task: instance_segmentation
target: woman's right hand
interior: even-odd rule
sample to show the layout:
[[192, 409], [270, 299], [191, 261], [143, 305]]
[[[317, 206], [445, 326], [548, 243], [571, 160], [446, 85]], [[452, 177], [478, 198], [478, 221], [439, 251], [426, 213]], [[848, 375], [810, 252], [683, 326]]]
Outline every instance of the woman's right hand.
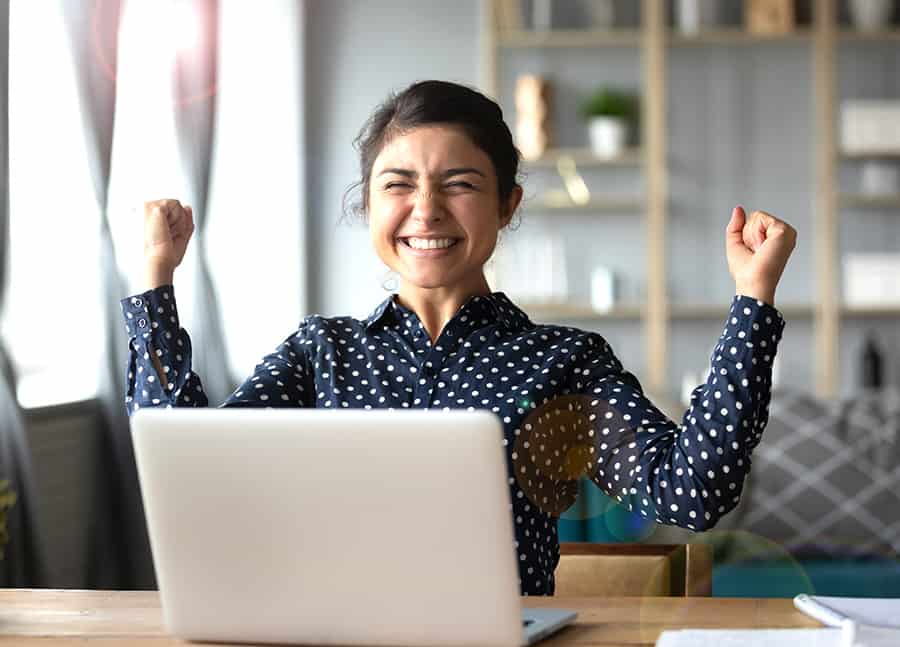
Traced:
[[144, 203], [144, 249], [147, 289], [151, 289], [172, 283], [175, 269], [182, 261], [189, 241], [194, 231], [194, 225], [191, 207], [172, 199], [164, 199]]

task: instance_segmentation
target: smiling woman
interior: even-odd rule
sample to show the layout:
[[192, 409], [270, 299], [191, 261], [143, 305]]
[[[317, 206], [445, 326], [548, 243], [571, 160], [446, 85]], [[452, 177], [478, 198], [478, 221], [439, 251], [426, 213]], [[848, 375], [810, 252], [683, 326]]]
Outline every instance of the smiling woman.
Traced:
[[387, 143], [376, 159], [368, 194], [369, 229], [375, 249], [382, 261], [402, 277], [398, 297], [405, 306], [418, 313], [432, 341], [436, 340], [443, 326], [471, 295], [491, 293], [482, 270], [495, 248], [498, 231], [508, 224], [521, 196], [521, 189], [517, 185], [505, 202], [500, 201], [496, 176], [490, 158], [458, 127], [437, 125], [420, 127]]
[[[601, 334], [574, 328], [534, 323], [501, 292], [491, 292], [483, 268], [521, 200], [522, 189], [516, 180], [519, 156], [498, 104], [468, 87], [427, 80], [392, 96], [377, 109], [357, 139], [361, 168], [359, 213], [366, 218], [377, 255], [400, 276], [400, 288], [366, 318], [307, 316], [221, 406], [230, 407], [489, 409], [502, 421], [522, 594], [553, 594], [559, 551], [556, 520], [571, 504], [583, 473], [617, 501], [651, 520], [698, 530], [708, 529], [738, 503], [752, 453], [767, 422], [772, 364], [785, 322], [773, 305], [775, 288], [795, 243], [796, 231], [764, 211], [748, 217], [736, 207], [723, 237], [737, 292], [712, 357], [706, 382], [693, 390], [692, 405], [677, 424], [647, 399], [637, 378], [625, 369]], [[192, 210], [175, 199], [146, 203], [144, 219], [148, 291], [122, 300], [131, 353], [126, 401], [129, 413], [146, 406], [208, 406], [198, 375], [192, 370], [189, 334], [179, 325], [172, 280], [193, 232]]]

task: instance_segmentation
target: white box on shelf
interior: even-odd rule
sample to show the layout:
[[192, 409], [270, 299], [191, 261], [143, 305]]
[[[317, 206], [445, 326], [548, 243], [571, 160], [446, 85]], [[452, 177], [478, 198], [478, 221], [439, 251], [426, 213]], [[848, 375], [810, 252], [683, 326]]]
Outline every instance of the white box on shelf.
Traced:
[[841, 105], [841, 136], [842, 150], [847, 153], [864, 153], [895, 152], [900, 151], [900, 100], [846, 100]]
[[862, 165], [860, 171], [860, 192], [864, 195], [877, 197], [882, 196], [891, 196], [900, 191], [900, 166], [895, 165], [892, 161], [886, 161], [874, 159], [868, 159]]
[[521, 301], [531, 303], [548, 303], [565, 301], [568, 295], [567, 265], [565, 245], [561, 236], [544, 232], [518, 232], [515, 237], [505, 240], [499, 247], [493, 259], [486, 267], [486, 277], [492, 289], [505, 292], [513, 301]]
[[900, 253], [855, 253], [844, 255], [844, 300], [847, 305], [855, 306], [892, 305], [900, 304]]
[[615, 284], [614, 275], [610, 268], [602, 266], [598, 266], [592, 271], [591, 278], [591, 304], [594, 311], [601, 312], [608, 312], [614, 307], [615, 301]]

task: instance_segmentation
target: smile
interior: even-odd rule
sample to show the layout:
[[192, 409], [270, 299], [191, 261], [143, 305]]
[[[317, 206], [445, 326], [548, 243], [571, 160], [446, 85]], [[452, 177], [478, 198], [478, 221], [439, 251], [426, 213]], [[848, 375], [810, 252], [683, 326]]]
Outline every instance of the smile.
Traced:
[[456, 245], [460, 239], [451, 238], [429, 239], [424, 238], [408, 237], [409, 238], [398, 238], [406, 247], [420, 251], [439, 250], [443, 250], [448, 249]]

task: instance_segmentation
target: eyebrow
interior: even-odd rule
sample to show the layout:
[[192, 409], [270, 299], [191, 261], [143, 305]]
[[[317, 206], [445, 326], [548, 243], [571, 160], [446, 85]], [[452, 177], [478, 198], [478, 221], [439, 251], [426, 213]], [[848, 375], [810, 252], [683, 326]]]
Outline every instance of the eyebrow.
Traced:
[[[441, 173], [441, 178], [447, 178], [458, 175], [471, 174], [475, 174], [481, 176], [482, 178], [486, 177], [483, 172], [473, 167], [450, 168]], [[418, 173], [409, 169], [395, 168], [384, 168], [377, 176], [388, 174], [395, 174], [411, 178], [418, 177]]]

